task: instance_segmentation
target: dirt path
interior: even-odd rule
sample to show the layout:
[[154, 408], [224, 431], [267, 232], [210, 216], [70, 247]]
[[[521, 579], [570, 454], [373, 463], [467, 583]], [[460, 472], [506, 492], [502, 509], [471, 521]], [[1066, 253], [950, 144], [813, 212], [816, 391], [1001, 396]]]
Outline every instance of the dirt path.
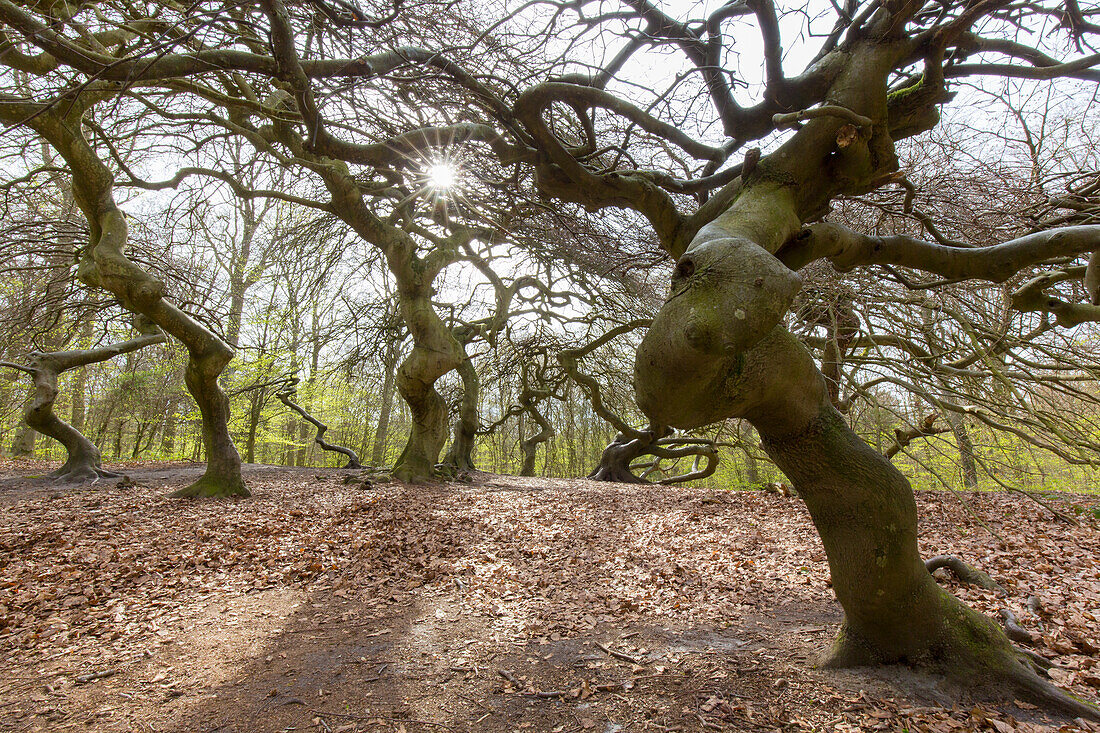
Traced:
[[[202, 467], [125, 468], [137, 486], [64, 489], [8, 472], [0, 478], [0, 730], [191, 731], [460, 731], [825, 730], [1082, 730], [1008, 701], [997, 712], [956, 702], [937, 680], [898, 670], [827, 673], [810, 666], [841, 620], [819, 542], [800, 503], [770, 495], [476, 475], [474, 485], [345, 484], [343, 470], [248, 467], [252, 500], [179, 502], [164, 497]], [[1017, 495], [966, 495], [971, 510], [1009, 543], [1001, 546], [951, 495], [920, 495], [925, 554], [952, 552], [987, 570], [1009, 589], [1006, 596], [944, 582], [988, 614], [1006, 605], [1043, 638], [1035, 649], [1055, 661], [1058, 680], [1080, 694], [1095, 695], [1099, 686], [1100, 528], [1088, 512], [1074, 528]], [[1047, 615], [1029, 615], [1024, 602], [1036, 592]]]

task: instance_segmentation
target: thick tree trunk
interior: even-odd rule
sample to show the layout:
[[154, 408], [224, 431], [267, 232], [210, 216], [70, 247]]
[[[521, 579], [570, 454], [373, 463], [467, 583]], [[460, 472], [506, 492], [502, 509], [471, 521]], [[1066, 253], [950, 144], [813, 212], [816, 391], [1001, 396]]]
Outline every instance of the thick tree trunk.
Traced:
[[411, 413], [411, 427], [409, 439], [393, 470], [394, 476], [406, 482], [420, 482], [435, 476], [435, 466], [447, 437], [447, 406], [434, 387], [436, 380], [461, 364], [466, 356], [451, 331], [443, 323], [432, 307], [430, 298], [432, 291], [430, 283], [423, 287], [411, 288], [399, 292], [402, 314], [413, 337], [414, 348], [399, 367], [396, 380], [398, 389], [408, 405]]
[[778, 149], [760, 161], [732, 203], [714, 221], [700, 229], [678, 262], [670, 294], [638, 348], [634, 375], [638, 404], [654, 423], [687, 429], [734, 417], [747, 418], [761, 435], [765, 448], [805, 500], [827, 552], [834, 590], [845, 612], [845, 623], [828, 661], [835, 666], [899, 661], [932, 666], [968, 684], [987, 683], [1000, 691], [1007, 687], [1076, 714], [1098, 719], [1098, 710], [1071, 698], [1039, 678], [1019, 657], [1000, 627], [937, 587], [918, 553], [915, 501], [909, 484], [884, 456], [871, 449], [847, 427], [830, 402], [829, 390], [811, 355], [781, 325], [801, 281], [783, 262], [797, 263], [803, 222], [821, 216], [834, 196], [873, 189], [877, 177], [897, 168], [887, 120], [885, 78], [899, 48], [884, 44], [862, 47], [830, 89], [831, 100], [873, 120], [856, 146], [840, 147], [836, 139], [845, 121], [823, 117], [810, 121]]
[[630, 464], [645, 453], [654, 443], [658, 436], [651, 433], [645, 433], [632, 437], [619, 432], [611, 443], [605, 447], [598, 464], [588, 476], [591, 480], [624, 483], [637, 483], [646, 484], [651, 483], [633, 474], [630, 469]]
[[242, 480], [240, 456], [228, 431], [230, 411], [229, 399], [220, 387], [217, 379], [234, 354], [221, 340], [211, 338], [207, 349], [198, 353], [192, 352], [185, 371], [185, 384], [197, 403], [201, 417], [202, 443], [207, 463], [205, 474], [194, 484], [174, 492], [172, 496], [180, 498], [250, 495]]
[[[910, 485], [885, 456], [873, 450], [849, 428], [832, 405], [827, 387], [810, 354], [788, 333], [778, 326], [745, 355], [716, 360], [714, 372], [680, 358], [665, 363], [653, 348], [664, 341], [669, 324], [656, 321], [638, 353], [639, 406], [654, 419], [690, 428], [715, 416], [692, 419], [684, 410], [689, 404], [698, 415], [706, 393], [724, 395], [729, 415], [747, 418], [761, 435], [763, 446], [806, 503], [827, 553], [834, 590], [846, 616], [841, 632], [826, 660], [832, 667], [901, 662], [929, 666], [967, 685], [1012, 686], [1017, 692], [1079, 715], [1096, 716], [1096, 710], [1065, 695], [1039, 678], [1021, 659], [999, 625], [958, 601], [935, 583], [918, 553], [916, 505]], [[694, 372], [701, 380], [684, 380], [684, 374]]]
[[57, 417], [52, 408], [58, 394], [57, 372], [36, 369], [33, 374], [36, 392], [36, 397], [26, 415], [27, 422], [39, 432], [58, 441], [66, 449], [67, 459], [61, 467], [48, 475], [61, 481], [79, 483], [119, 476], [101, 468], [101, 453], [92, 442], [69, 424]]
[[398, 389], [408, 405], [411, 413], [411, 423], [410, 434], [405, 447], [395, 463], [393, 474], [405, 482], [421, 482], [434, 476], [436, 463], [447, 437], [447, 410], [445, 402], [434, 388], [435, 379], [420, 375], [431, 375], [436, 371], [429, 365], [435, 359], [417, 346], [399, 368], [397, 378]]

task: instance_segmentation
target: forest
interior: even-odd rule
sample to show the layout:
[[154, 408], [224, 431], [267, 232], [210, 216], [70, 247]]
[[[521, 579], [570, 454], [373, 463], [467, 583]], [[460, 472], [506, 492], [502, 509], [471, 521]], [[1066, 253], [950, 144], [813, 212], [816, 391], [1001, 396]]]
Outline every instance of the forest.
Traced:
[[1070, 0], [257, 0], [0, 0], [0, 730], [549, 730], [1100, 730], [1100, 61], [1100, 4]]

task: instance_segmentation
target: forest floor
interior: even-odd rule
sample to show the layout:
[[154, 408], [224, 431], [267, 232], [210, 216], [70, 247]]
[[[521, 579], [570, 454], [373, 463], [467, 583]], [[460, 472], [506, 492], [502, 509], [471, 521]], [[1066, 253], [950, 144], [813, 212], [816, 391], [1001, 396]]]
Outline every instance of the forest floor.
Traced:
[[[245, 473], [254, 496], [246, 500], [172, 501], [166, 494], [196, 477], [202, 467], [158, 464], [123, 468], [134, 484], [56, 487], [33, 477], [46, 464], [0, 463], [0, 731], [319, 731], [327, 733], [362, 731], [536, 731], [568, 732], [810, 730], [1011, 731], [1100, 730], [1100, 726], [1050, 719], [1024, 701], [976, 704], [959, 699], [940, 680], [901, 669], [825, 671], [811, 665], [837, 631], [841, 613], [830, 588], [824, 553], [800, 501], [757, 492], [728, 492], [474, 474], [472, 482], [417, 486], [344, 480], [356, 472], [250, 466]], [[1038, 637], [1033, 650], [1053, 661], [1056, 682], [1092, 700], [1100, 693], [1100, 527], [1097, 496], [1058, 496], [1048, 501], [1080, 522], [1069, 525], [1023, 495], [922, 492], [918, 497], [924, 556], [952, 553], [989, 573], [1007, 589], [1003, 595], [941, 579], [950, 590], [993, 617], [1006, 606]], [[1030, 595], [1041, 598], [1042, 614], [1026, 610]]]

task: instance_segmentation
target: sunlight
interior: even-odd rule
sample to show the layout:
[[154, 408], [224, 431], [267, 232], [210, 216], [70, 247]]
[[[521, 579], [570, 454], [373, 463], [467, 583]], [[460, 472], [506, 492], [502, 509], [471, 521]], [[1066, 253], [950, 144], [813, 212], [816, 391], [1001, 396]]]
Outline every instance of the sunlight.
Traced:
[[434, 189], [446, 189], [450, 188], [456, 184], [458, 176], [458, 172], [452, 164], [443, 162], [430, 165], [426, 172], [429, 186]]

